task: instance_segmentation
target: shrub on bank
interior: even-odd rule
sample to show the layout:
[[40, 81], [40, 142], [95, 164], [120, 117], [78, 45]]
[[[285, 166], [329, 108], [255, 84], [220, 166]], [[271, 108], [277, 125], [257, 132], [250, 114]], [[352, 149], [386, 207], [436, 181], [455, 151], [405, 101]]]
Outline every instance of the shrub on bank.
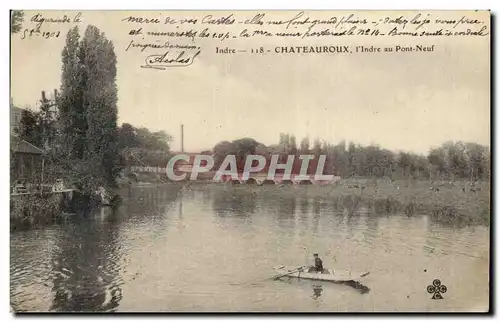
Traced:
[[25, 197], [11, 199], [10, 205], [11, 221], [11, 229], [14, 229], [26, 227], [34, 227], [45, 224], [51, 223], [56, 216], [61, 213], [62, 209], [60, 199], [49, 196], [35, 195], [30, 195]]

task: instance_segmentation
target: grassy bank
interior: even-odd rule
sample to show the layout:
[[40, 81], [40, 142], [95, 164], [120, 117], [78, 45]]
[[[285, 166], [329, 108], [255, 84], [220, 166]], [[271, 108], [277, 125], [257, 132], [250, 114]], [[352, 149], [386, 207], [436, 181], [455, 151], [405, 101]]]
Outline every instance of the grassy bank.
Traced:
[[340, 181], [337, 185], [323, 186], [303, 186], [285, 185], [281, 186], [269, 185], [258, 186], [252, 185], [227, 185], [212, 183], [188, 184], [188, 189], [200, 189], [223, 190], [227, 193], [236, 194], [246, 194], [250, 193], [259, 198], [272, 199], [277, 203], [296, 196], [303, 198], [313, 198], [329, 204], [336, 208], [340, 208], [349, 212], [353, 212], [363, 207], [372, 215], [405, 214], [409, 216], [420, 214], [430, 215], [434, 221], [446, 223], [490, 225], [490, 182], [477, 183], [473, 189], [465, 182], [439, 182], [432, 185], [427, 181], [397, 181], [365, 179], [349, 179]]

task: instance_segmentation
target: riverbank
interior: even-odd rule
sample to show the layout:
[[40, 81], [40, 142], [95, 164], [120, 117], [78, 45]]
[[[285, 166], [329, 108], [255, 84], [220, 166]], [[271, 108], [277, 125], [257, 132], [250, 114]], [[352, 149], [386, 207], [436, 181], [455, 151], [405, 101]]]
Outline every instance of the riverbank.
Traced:
[[405, 214], [409, 216], [420, 214], [428, 214], [436, 221], [449, 224], [484, 225], [488, 226], [490, 221], [490, 182], [478, 182], [473, 189], [464, 181], [452, 183], [448, 182], [441, 182], [430, 185], [428, 181], [395, 181], [367, 179], [346, 179], [334, 185], [323, 186], [303, 185], [265, 185], [261, 186], [251, 185], [242, 185], [220, 184], [209, 182], [191, 182], [186, 185], [186, 189], [197, 189], [224, 190], [231, 194], [252, 194], [254, 197], [272, 199], [276, 204], [293, 196], [316, 199], [333, 205], [337, 208], [343, 209], [351, 213], [363, 207], [368, 209], [369, 213], [373, 215]]
[[[367, 309], [360, 300], [391, 309], [385, 299], [389, 296], [398, 310], [415, 310], [432, 301], [430, 297], [410, 295], [412, 300], [401, 299], [401, 285], [393, 282], [411, 278], [411, 287], [425, 292], [425, 288], [436, 276], [449, 286], [449, 276], [463, 276], [444, 301], [453, 301], [454, 307], [469, 305], [471, 296], [486, 303], [488, 298], [488, 274], [479, 272], [488, 272], [489, 228], [481, 226], [455, 227], [436, 225], [422, 216], [390, 215], [369, 215], [364, 208], [350, 216], [334, 208], [318, 197], [307, 198], [300, 194], [281, 192], [275, 186], [276, 193], [253, 195], [242, 187], [219, 186], [207, 187], [194, 184], [190, 187], [175, 183], [170, 185], [123, 190], [124, 202], [114, 215], [109, 208], [96, 209], [86, 218], [71, 217], [63, 223], [41, 229], [12, 234], [10, 238], [11, 255], [10, 260], [11, 283], [10, 302], [16, 311], [56, 311], [130, 312], [141, 310], [156, 311], [270, 310], [273, 305], [292, 310], [320, 310], [316, 304], [323, 305], [323, 310], [356, 305], [357, 310]], [[270, 280], [275, 274], [271, 267], [278, 265], [302, 265], [310, 262], [315, 251], [319, 253], [327, 267], [372, 271], [364, 283], [371, 291], [362, 295], [350, 286], [324, 282], [321, 298], [313, 299], [315, 282], [287, 280], [281, 281]], [[81, 302], [82, 290], [94, 300]], [[181, 292], [181, 300], [172, 295]], [[190, 274], [202, 271], [206, 274]]]
[[63, 218], [77, 213], [81, 214], [89, 211], [93, 207], [98, 206], [100, 201], [98, 197], [92, 197], [82, 194], [75, 190], [68, 190], [49, 193], [37, 194], [38, 193], [11, 195], [10, 202], [10, 230], [13, 231], [40, 227], [49, 225]]
[[31, 195], [12, 197], [11, 195], [10, 206], [10, 227], [11, 231], [30, 227], [35, 227], [52, 223], [55, 217], [56, 217], [62, 212], [64, 200], [61, 200], [61, 196], [55, 195], [39, 195], [31, 194]]

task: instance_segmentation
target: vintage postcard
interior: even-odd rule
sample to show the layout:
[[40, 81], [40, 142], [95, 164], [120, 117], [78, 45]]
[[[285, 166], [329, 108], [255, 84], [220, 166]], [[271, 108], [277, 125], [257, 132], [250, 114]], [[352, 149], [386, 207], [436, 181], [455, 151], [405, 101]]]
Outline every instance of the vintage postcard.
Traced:
[[10, 192], [10, 303], [12, 312], [488, 312], [490, 308], [490, 97], [490, 11], [44, 11], [16, 10], [11, 11]]

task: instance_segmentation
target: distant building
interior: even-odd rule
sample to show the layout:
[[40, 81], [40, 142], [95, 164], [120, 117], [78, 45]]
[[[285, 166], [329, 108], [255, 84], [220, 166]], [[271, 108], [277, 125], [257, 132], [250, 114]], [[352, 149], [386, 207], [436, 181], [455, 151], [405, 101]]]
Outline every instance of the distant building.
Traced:
[[11, 135], [18, 135], [20, 130], [20, 126], [22, 117], [22, 114], [24, 110], [18, 107], [14, 106], [12, 99], [11, 98], [10, 105], [10, 119]]
[[19, 180], [30, 182], [40, 181], [43, 165], [43, 160], [45, 151], [33, 145], [26, 141], [19, 138], [14, 135], [11, 135], [10, 140], [11, 162], [11, 169], [10, 173], [12, 181]]

